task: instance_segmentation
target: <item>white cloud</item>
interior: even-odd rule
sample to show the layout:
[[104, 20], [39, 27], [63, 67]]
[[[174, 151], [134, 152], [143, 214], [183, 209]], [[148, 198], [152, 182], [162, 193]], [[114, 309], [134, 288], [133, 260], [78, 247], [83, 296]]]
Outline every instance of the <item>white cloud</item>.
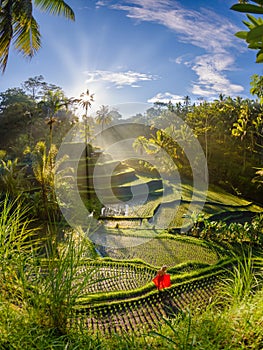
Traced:
[[[233, 34], [240, 29], [229, 21], [229, 20], [206, 8], [202, 8], [198, 11], [188, 9], [182, 6], [181, 2], [173, 0], [123, 0], [121, 1], [108, 1], [107, 5], [113, 9], [125, 11], [128, 17], [138, 21], [155, 22], [168, 28], [174, 32], [178, 41], [198, 47], [204, 50], [204, 54], [197, 57], [193, 60], [189, 60], [189, 54], [169, 60], [179, 64], [184, 64], [195, 72], [197, 76], [197, 80], [193, 82], [191, 92], [197, 95], [208, 96], [217, 95], [222, 92], [230, 95], [243, 91], [243, 86], [232, 84], [226, 75], [226, 71], [233, 70], [235, 61], [233, 54], [233, 49], [240, 50], [243, 46]], [[186, 56], [188, 57], [188, 61], [186, 61]]]
[[202, 48], [207, 51], [218, 52], [225, 52], [226, 48], [233, 47], [237, 47], [235, 38], [233, 38], [233, 34], [239, 29], [231, 23], [226, 17], [222, 17], [207, 9], [202, 8], [198, 11], [186, 9], [179, 2], [172, 0], [139, 0], [127, 1], [123, 0], [123, 6], [119, 3], [112, 4], [111, 8], [119, 10], [126, 11], [128, 17], [142, 21], [156, 22], [170, 29], [176, 33], [179, 41], [194, 45]]
[[182, 56], [180, 56], [176, 58], [169, 58], [169, 62], [176, 63], [176, 64], [180, 64], [184, 62], [184, 57]]
[[131, 71], [130, 70], [125, 72], [117, 72], [102, 70], [95, 70], [97, 71], [88, 72], [84, 72], [87, 77], [86, 83], [96, 82], [101, 81], [107, 82], [113, 84], [116, 88], [121, 88], [125, 86], [130, 86], [136, 88], [140, 87], [137, 83], [142, 82], [149, 81], [157, 79], [157, 77], [149, 74]]
[[234, 60], [232, 55], [224, 54], [215, 54], [213, 55], [204, 55], [196, 57], [193, 64], [192, 68], [198, 76], [198, 80], [193, 84], [191, 92], [196, 95], [207, 97], [217, 95], [221, 93], [228, 95], [235, 94], [242, 92], [245, 89], [240, 85], [232, 84], [223, 72], [233, 69]]
[[107, 2], [102, 0], [100, 0], [96, 2], [96, 8], [103, 7], [101, 6], [106, 6], [107, 4]]
[[151, 98], [146, 102], [151, 103], [160, 102], [167, 103], [170, 101], [174, 104], [179, 103], [177, 102], [182, 102], [184, 101], [184, 97], [182, 96], [173, 94], [169, 92], [164, 92], [166, 93], [158, 93], [153, 97]]

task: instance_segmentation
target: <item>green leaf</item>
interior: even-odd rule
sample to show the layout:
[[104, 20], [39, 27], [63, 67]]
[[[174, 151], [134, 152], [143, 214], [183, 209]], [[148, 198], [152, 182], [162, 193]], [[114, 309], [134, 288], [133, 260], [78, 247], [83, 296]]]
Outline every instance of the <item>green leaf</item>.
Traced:
[[41, 38], [39, 30], [39, 27], [37, 23], [33, 17], [30, 18], [26, 20], [28, 21], [22, 21], [19, 23], [15, 23], [14, 28], [14, 34], [13, 36], [15, 48], [26, 56], [31, 57], [40, 49], [41, 45]]
[[263, 25], [256, 27], [249, 31], [247, 35], [247, 39], [245, 39], [249, 42], [262, 42], [263, 36]]
[[256, 59], [256, 63], [263, 63], [263, 50], [260, 50], [257, 54]]
[[241, 39], [245, 39], [246, 41], [248, 33], [247, 31], [240, 31], [236, 33], [235, 32], [235, 36]]
[[247, 22], [243, 21], [243, 22], [249, 29], [250, 30], [254, 28], [255, 26], [253, 23], [249, 22]]
[[255, 5], [247, 4], [236, 4], [232, 6], [231, 9], [232, 10], [240, 12], [251, 13], [259, 14], [263, 14], [263, 8]]
[[256, 26], [260, 25], [261, 24], [260, 21], [261, 23], [260, 19], [255, 17], [250, 14], [247, 14], [247, 17], [251, 22], [252, 23]]

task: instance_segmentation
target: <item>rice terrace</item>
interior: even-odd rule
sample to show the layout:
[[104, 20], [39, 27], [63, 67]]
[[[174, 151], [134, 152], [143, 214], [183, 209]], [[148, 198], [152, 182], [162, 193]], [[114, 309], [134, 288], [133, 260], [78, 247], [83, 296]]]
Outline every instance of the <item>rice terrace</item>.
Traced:
[[[263, 350], [263, 167], [263, 77], [255, 72], [263, 61], [262, 46], [262, 0], [240, 1], [229, 8], [219, 0], [207, 5], [203, 1], [185, 2], [166, 0], [148, 1], [144, 0], [88, 1], [46, 1], [5, 0], [0, 3], [0, 69], [2, 73], [0, 105], [0, 350], [63, 350], [152, 350], [156, 349], [205, 350]], [[24, 62], [12, 54], [16, 51], [31, 59], [41, 48], [38, 61], [31, 60], [24, 69]], [[51, 18], [45, 12], [70, 19], [69, 23]], [[248, 66], [250, 49], [254, 50], [256, 62]], [[49, 82], [38, 72], [40, 68], [48, 77], [52, 76], [57, 83]], [[245, 30], [238, 30], [243, 14]], [[248, 72], [254, 73], [247, 85]], [[248, 54], [240, 44], [248, 45]]]
[[[189, 182], [181, 183], [182, 190], [178, 199], [179, 191], [176, 186], [172, 186], [165, 197], [157, 177], [141, 175], [139, 171], [123, 163], [116, 165], [115, 158], [113, 177], [110, 190], [122, 199], [129, 199], [119, 204], [114, 202], [114, 198], [107, 195], [106, 181], [101, 174], [100, 182], [104, 185], [103, 190], [107, 203], [100, 211], [94, 229], [91, 220], [88, 237], [93, 243], [97, 259], [88, 259], [82, 262], [81, 273], [90, 275], [89, 286], [82, 291], [88, 295], [79, 298], [70, 322], [70, 327], [78, 327], [107, 334], [123, 332], [143, 333], [156, 328], [163, 320], [173, 318], [179, 312], [204, 308], [218, 295], [223, 276], [227, 276], [227, 270], [236, 262], [235, 249], [231, 244], [250, 242], [261, 239], [250, 230], [246, 232], [241, 222], [251, 223], [261, 219], [262, 207], [212, 186], [208, 191], [201, 215], [195, 215], [201, 202], [192, 203], [193, 212], [189, 213], [188, 208], [193, 190]], [[172, 286], [160, 292], [155, 287], [152, 282], [156, 272], [163, 264], [167, 265], [171, 278]], [[127, 204], [133, 193], [139, 193], [139, 198], [144, 197], [142, 191], [133, 190], [142, 183], [147, 184], [147, 200], [145, 204], [135, 201], [132, 207]], [[107, 162], [103, 167], [105, 179], [110, 171], [104, 170], [112, 164], [106, 156]], [[183, 219], [191, 228], [184, 233], [181, 232]], [[157, 227], [168, 220], [170, 226], [165, 230]], [[160, 196], [162, 201], [162, 209], [160, 214], [156, 217], [156, 209], [160, 204]], [[79, 176], [80, 188], [84, 189], [81, 176]], [[90, 175], [92, 166], [88, 169]]]

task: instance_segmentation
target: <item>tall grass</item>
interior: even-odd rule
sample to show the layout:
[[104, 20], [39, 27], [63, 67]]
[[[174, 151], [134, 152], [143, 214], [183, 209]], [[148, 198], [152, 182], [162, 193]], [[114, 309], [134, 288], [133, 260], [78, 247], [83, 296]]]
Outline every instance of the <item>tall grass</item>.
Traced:
[[225, 306], [225, 304], [235, 307], [243, 302], [248, 302], [251, 298], [254, 292], [262, 287], [262, 280], [258, 279], [259, 275], [258, 266], [255, 265], [255, 261], [252, 255], [252, 250], [253, 249], [249, 248], [245, 250], [242, 247], [241, 255], [234, 255], [236, 259], [236, 264], [234, 264], [232, 269], [227, 271], [227, 275], [223, 280], [219, 287], [220, 291], [220, 299]]
[[[68, 320], [73, 317], [74, 307], [78, 298], [87, 296], [83, 293], [89, 284], [94, 283], [94, 279], [90, 276], [95, 272], [91, 270], [81, 269], [83, 257], [87, 255], [87, 250], [91, 248], [83, 232], [80, 229], [79, 232], [71, 231], [61, 245], [56, 241], [50, 246], [48, 258], [43, 261], [41, 265], [41, 273], [38, 275], [35, 286], [40, 290], [38, 302], [39, 309], [37, 310], [45, 324], [55, 329], [59, 333], [66, 334], [68, 329]], [[91, 256], [94, 257], [94, 252], [92, 249]]]
[[[164, 319], [165, 324], [171, 336], [167, 335], [162, 330], [161, 332], [153, 331], [150, 332], [151, 335], [160, 337], [167, 345], [181, 350], [191, 350], [195, 347], [196, 337], [192, 332], [192, 316], [189, 309], [186, 311], [180, 311], [182, 312], [174, 316], [173, 320]], [[181, 327], [183, 323], [184, 327]]]
[[[0, 349], [28, 349], [99, 349], [103, 349], [101, 340], [89, 335], [76, 335], [67, 329], [68, 321], [73, 310], [76, 298], [83, 293], [81, 289], [89, 283], [89, 275], [79, 271], [80, 262], [84, 252], [86, 256], [89, 245], [85, 238], [78, 235], [78, 241], [71, 233], [61, 246], [51, 235], [47, 235], [45, 242], [37, 236], [36, 228], [32, 228], [32, 222], [29, 218], [30, 208], [26, 207], [20, 199], [10, 200], [7, 196], [0, 204], [1, 208], [0, 215]], [[44, 243], [49, 246], [48, 256], [45, 260], [39, 254]], [[91, 251], [91, 256], [94, 256], [94, 251]]]
[[[0, 300], [9, 308], [16, 308], [23, 314], [25, 313], [39, 324], [54, 330], [61, 334], [67, 333], [68, 321], [72, 314], [77, 298], [83, 295], [86, 286], [94, 282], [94, 278], [89, 277], [95, 271], [80, 269], [83, 258], [90, 251], [90, 257], [94, 258], [96, 254], [83, 232], [70, 232], [62, 243], [57, 240], [57, 232], [48, 232], [44, 239], [37, 236], [36, 228], [32, 228], [32, 220], [28, 219], [30, 210], [20, 199], [10, 200], [7, 196], [0, 204], [1, 208], [0, 217]], [[47, 249], [47, 258], [43, 259], [39, 254], [44, 244]], [[53, 231], [56, 226], [50, 225]]]
[[32, 220], [28, 219], [29, 208], [25, 207], [19, 197], [11, 201], [7, 195], [0, 203], [0, 286], [2, 295], [15, 303], [20, 303], [26, 293], [25, 278], [29, 264], [29, 261], [32, 257], [33, 252], [36, 248], [38, 243], [35, 234], [36, 234], [35, 229], [29, 226], [32, 224]]

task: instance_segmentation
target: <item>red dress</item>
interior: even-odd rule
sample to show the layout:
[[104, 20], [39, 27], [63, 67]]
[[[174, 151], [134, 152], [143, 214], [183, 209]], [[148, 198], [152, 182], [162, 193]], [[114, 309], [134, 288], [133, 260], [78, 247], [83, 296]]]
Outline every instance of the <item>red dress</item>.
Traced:
[[159, 290], [162, 289], [166, 288], [170, 286], [171, 286], [170, 276], [169, 274], [159, 275], [159, 274], [152, 280], [153, 282]]

